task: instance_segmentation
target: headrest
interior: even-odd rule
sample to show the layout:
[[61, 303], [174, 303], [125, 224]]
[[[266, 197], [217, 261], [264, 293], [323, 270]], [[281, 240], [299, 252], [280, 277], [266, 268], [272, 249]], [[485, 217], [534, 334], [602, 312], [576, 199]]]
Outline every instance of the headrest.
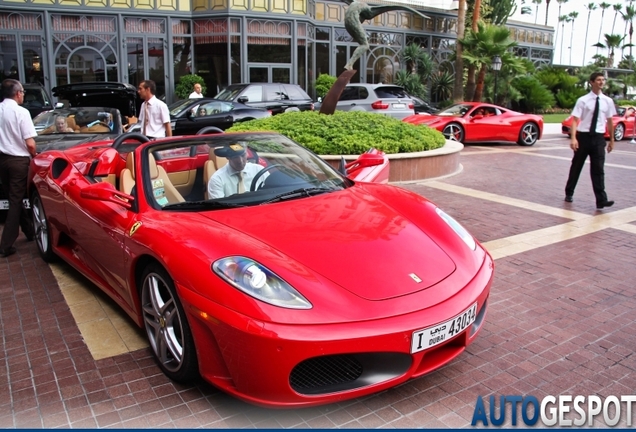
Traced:
[[159, 175], [157, 164], [154, 157], [150, 152], [149, 155], [149, 170], [150, 178], [153, 179], [157, 178]]
[[214, 154], [221, 157], [231, 158], [243, 155], [246, 151], [245, 147], [241, 144], [237, 143], [233, 143], [228, 146], [224, 147], [216, 148]]

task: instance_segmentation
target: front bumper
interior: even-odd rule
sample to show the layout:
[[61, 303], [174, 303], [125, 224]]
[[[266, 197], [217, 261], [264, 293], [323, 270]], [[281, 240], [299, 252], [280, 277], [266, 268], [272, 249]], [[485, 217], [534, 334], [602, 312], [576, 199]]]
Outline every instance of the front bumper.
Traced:
[[[205, 380], [233, 395], [248, 402], [269, 407], [290, 407], [309, 406], [335, 402], [374, 393], [430, 372], [446, 364], [459, 355], [473, 341], [485, 322], [487, 303], [493, 276], [493, 261], [487, 254], [484, 262], [472, 281], [454, 296], [432, 307], [411, 313], [378, 320], [336, 324], [296, 325], [257, 321], [201, 297], [182, 286], [178, 287], [194, 336], [201, 374]], [[411, 339], [415, 331], [441, 323], [467, 309], [477, 301], [477, 317], [474, 323], [456, 336], [434, 347], [411, 354]]]

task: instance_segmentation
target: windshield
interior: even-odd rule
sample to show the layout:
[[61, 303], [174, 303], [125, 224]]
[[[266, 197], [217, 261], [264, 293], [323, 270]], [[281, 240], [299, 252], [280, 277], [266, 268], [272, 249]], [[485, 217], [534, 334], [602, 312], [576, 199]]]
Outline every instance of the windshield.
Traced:
[[[351, 185], [350, 181], [343, 177], [325, 161], [288, 138], [276, 133], [256, 132], [195, 137], [149, 147], [147, 156], [148, 164], [142, 175], [145, 191], [151, 205], [169, 211], [198, 211], [271, 204], [283, 201], [309, 198], [316, 195], [338, 191]], [[183, 185], [171, 179], [181, 179], [191, 176], [194, 180]]]
[[193, 100], [189, 99], [182, 99], [184, 100], [180, 100], [173, 103], [169, 106], [169, 111], [171, 116], [178, 116], [183, 112], [189, 108]]
[[466, 104], [458, 104], [452, 106], [437, 113], [436, 115], [441, 116], [463, 116], [474, 106]]
[[35, 117], [33, 120], [36, 132], [40, 135], [63, 134], [74, 133], [103, 134], [122, 133], [121, 117], [119, 111], [113, 108], [93, 107], [75, 107], [77, 108], [57, 109], [44, 112]]
[[218, 94], [214, 97], [215, 99], [220, 100], [229, 101], [233, 101], [243, 89], [243, 87], [229, 87], [224, 89]]

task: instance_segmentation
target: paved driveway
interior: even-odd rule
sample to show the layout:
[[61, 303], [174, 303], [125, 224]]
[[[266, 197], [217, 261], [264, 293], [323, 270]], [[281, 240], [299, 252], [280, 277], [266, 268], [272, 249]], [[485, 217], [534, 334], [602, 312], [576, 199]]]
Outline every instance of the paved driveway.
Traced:
[[[547, 395], [571, 394], [608, 396], [633, 393], [636, 388], [636, 335], [634, 319], [636, 301], [636, 146], [623, 140], [607, 158], [606, 181], [609, 198], [617, 201], [614, 207], [597, 212], [587, 166], [582, 176], [572, 204], [562, 202], [571, 153], [566, 139], [548, 130], [542, 141], [530, 148], [509, 145], [467, 146], [462, 153], [463, 172], [448, 178], [402, 186], [428, 197], [460, 221], [492, 252], [497, 264], [486, 325], [477, 341], [452, 363], [428, 375], [373, 396], [310, 409], [270, 410], [247, 405], [205, 384], [188, 387], [173, 384], [158, 370], [141, 334], [72, 269], [60, 265], [53, 270], [39, 259], [35, 244], [18, 240], [19, 254], [0, 260], [0, 423], [4, 427], [93, 427], [320, 428], [410, 428], [469, 427], [478, 396], [532, 395], [540, 399]], [[89, 333], [101, 322], [107, 322], [121, 338], [97, 330], [103, 345], [96, 346]], [[87, 306], [89, 298], [98, 298], [98, 306]]]

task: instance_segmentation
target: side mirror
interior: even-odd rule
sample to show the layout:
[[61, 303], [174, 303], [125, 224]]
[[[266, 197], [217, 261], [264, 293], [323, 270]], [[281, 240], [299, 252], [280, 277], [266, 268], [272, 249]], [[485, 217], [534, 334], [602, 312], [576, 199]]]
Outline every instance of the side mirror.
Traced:
[[484, 117], [484, 115], [480, 114], [476, 114], [478, 115], [474, 115], [471, 119], [471, 121], [474, 120], [483, 119]]
[[250, 99], [246, 96], [241, 96], [236, 100], [240, 103], [242, 103], [244, 104], [248, 102], [249, 100]]
[[381, 154], [373, 153], [363, 153], [354, 161], [347, 163], [345, 167], [348, 171], [351, 170], [355, 170], [367, 167], [371, 167], [383, 164], [386, 158]]
[[81, 190], [80, 195], [82, 198], [100, 201], [105, 201], [114, 203], [128, 209], [132, 207], [133, 196], [119, 191], [111, 184], [106, 182], [99, 182], [89, 185]]
[[55, 108], [57, 109], [64, 108], [64, 103], [58, 102], [55, 104]]

